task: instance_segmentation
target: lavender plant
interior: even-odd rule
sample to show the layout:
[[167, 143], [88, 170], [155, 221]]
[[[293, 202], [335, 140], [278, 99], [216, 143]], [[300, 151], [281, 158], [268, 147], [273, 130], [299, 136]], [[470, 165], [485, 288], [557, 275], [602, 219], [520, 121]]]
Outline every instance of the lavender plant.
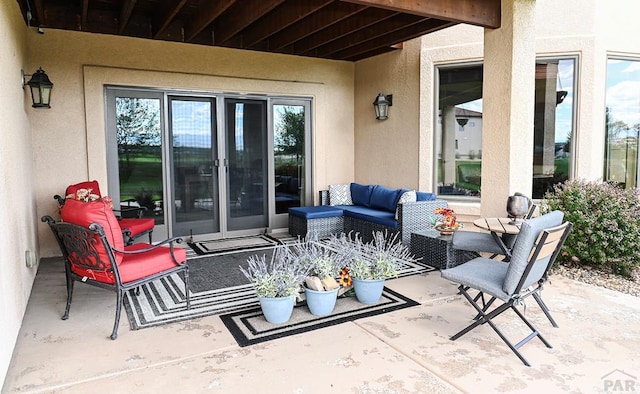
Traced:
[[281, 247], [276, 249], [270, 262], [266, 263], [266, 256], [253, 255], [248, 258], [248, 266], [246, 269], [241, 266], [239, 267], [242, 273], [253, 283], [256, 293], [259, 298], [266, 297], [284, 297], [295, 296], [300, 292], [301, 284], [308, 272], [308, 267], [300, 262], [298, 258], [287, 247]]

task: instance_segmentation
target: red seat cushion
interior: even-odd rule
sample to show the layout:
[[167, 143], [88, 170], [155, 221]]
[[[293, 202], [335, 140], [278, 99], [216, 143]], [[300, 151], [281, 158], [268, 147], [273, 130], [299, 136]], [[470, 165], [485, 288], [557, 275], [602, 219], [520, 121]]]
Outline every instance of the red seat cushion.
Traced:
[[[147, 252], [136, 254], [128, 254], [124, 255], [124, 259], [118, 265], [121, 281], [125, 283], [149, 276], [167, 270], [176, 267], [176, 264], [172, 258], [169, 247], [162, 246]], [[186, 249], [177, 247], [173, 249], [177, 262], [182, 263], [186, 261]], [[125, 250], [130, 251], [144, 249], [152, 245], [145, 243], [138, 243], [126, 247]]]
[[132, 236], [133, 236], [153, 230], [156, 221], [152, 218], [123, 218], [118, 220], [119, 225], [122, 230], [127, 229], [130, 231]]
[[91, 181], [87, 181], [68, 186], [65, 192], [65, 197], [71, 194], [76, 194], [77, 190], [82, 189], [91, 189], [92, 193], [102, 197], [97, 180], [93, 180]]
[[[75, 224], [88, 228], [91, 223], [98, 223], [103, 227], [107, 240], [111, 246], [122, 250], [124, 247], [122, 232], [117, 219], [111, 209], [109, 204], [100, 200], [93, 202], [86, 202], [68, 199], [65, 203], [61, 210], [61, 217], [64, 222]], [[113, 280], [110, 273], [111, 265], [108, 253], [104, 247], [98, 236], [96, 236], [96, 240], [95, 247], [101, 261], [102, 265], [89, 269], [74, 264], [74, 257], [69, 255], [72, 265], [72, 269], [77, 275], [86, 276], [101, 281], [106, 281]], [[119, 264], [123, 259], [122, 255], [116, 254], [116, 264]]]

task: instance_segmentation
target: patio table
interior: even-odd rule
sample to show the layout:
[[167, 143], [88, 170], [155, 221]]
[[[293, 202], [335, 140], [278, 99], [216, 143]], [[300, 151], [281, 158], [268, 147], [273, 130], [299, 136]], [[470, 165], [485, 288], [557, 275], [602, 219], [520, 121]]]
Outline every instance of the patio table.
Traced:
[[490, 232], [494, 240], [502, 250], [505, 256], [505, 260], [508, 261], [511, 257], [511, 250], [505, 243], [501, 235], [506, 234], [516, 236], [519, 234], [521, 226], [523, 222], [522, 220], [500, 217], [496, 217], [494, 218], [482, 218], [474, 220], [474, 225]]

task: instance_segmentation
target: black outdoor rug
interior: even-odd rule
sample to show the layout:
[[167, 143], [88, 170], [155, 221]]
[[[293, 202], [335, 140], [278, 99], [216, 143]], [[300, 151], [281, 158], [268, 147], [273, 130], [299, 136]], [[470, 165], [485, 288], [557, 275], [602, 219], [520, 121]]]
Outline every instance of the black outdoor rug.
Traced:
[[216, 254], [237, 251], [264, 248], [281, 244], [278, 239], [267, 235], [259, 235], [255, 236], [251, 236], [225, 239], [193, 242], [187, 244], [199, 255]]
[[266, 321], [259, 306], [249, 309], [221, 315], [220, 318], [241, 347], [247, 346], [287, 336], [306, 332], [363, 318], [390, 312], [401, 309], [418, 305], [417, 302], [385, 287], [381, 299], [375, 304], [362, 304], [354, 297], [339, 298], [332, 314], [325, 316], [316, 316], [311, 314], [306, 306], [296, 306], [289, 321], [281, 324], [272, 324]]
[[[235, 312], [254, 309], [260, 305], [252, 285], [239, 270], [239, 265], [246, 266], [248, 257], [255, 255], [266, 255], [268, 262], [275, 248], [284, 246], [272, 246], [267, 248], [212, 255], [199, 256], [188, 259], [189, 269], [189, 284], [191, 299], [191, 308], [187, 311], [184, 290], [184, 279], [181, 274], [175, 274], [141, 286], [139, 294], [127, 292], [124, 298], [124, 306], [132, 330], [150, 327], [212, 315], [230, 314]], [[433, 267], [417, 262], [403, 261], [399, 277], [420, 274], [435, 270]]]

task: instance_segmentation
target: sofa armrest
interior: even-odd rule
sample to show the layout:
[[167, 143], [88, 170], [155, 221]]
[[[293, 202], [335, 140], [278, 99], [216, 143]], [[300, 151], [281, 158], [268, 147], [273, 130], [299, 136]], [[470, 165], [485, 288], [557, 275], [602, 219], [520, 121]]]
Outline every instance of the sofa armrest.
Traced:
[[320, 190], [319, 193], [319, 205], [330, 205], [330, 197], [329, 190]]
[[431, 201], [423, 201], [402, 203], [398, 205], [398, 229], [402, 235], [402, 243], [406, 245], [410, 245], [411, 233], [426, 230], [434, 227], [435, 217], [436, 219], [435, 208], [448, 208], [448, 202], [444, 200], [435, 200]]

